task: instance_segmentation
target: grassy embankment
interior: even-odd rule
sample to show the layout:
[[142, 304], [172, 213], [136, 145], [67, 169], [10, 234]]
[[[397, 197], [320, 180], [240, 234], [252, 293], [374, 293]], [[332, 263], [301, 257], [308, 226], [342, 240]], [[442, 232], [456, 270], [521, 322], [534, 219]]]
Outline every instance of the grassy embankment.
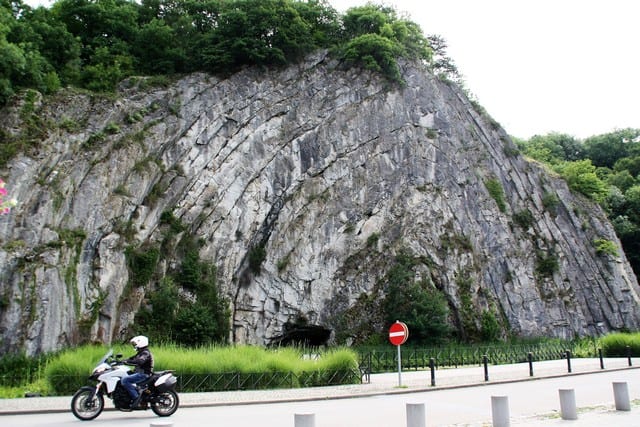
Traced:
[[[271, 373], [294, 374], [294, 378], [312, 378], [314, 385], [322, 385], [323, 373], [331, 371], [353, 371], [354, 375], [345, 375], [342, 380], [351, 383], [359, 381], [357, 353], [347, 349], [333, 349], [322, 352], [317, 359], [304, 357], [304, 350], [295, 348], [266, 349], [253, 346], [212, 346], [197, 348], [186, 348], [173, 345], [161, 345], [152, 348], [156, 370], [174, 369], [177, 375], [185, 377], [192, 375], [227, 373]], [[38, 393], [42, 395], [68, 395], [87, 382], [87, 378], [96, 364], [109, 349], [103, 346], [84, 346], [70, 349], [49, 357], [36, 368], [37, 372], [31, 374], [31, 381], [15, 384], [21, 380], [3, 381], [3, 384], [14, 384], [9, 386], [0, 386], [0, 398], [22, 397], [27, 393]], [[113, 346], [114, 354], [121, 353], [127, 358], [134, 353], [130, 346]], [[0, 361], [0, 366], [4, 376], [9, 376], [12, 372]], [[295, 387], [301, 385], [288, 379], [287, 384]]]

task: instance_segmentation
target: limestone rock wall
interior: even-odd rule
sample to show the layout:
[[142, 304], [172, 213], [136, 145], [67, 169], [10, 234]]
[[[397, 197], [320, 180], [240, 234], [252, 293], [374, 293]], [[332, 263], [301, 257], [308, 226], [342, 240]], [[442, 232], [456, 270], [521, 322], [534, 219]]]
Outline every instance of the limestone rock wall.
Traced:
[[[20, 205], [0, 220], [0, 347], [3, 351], [23, 349], [30, 353], [61, 348], [87, 338], [106, 342], [122, 339], [144, 295], [144, 288], [131, 289], [124, 251], [127, 245], [161, 241], [160, 216], [169, 210], [205, 242], [200, 256], [218, 266], [218, 282], [232, 303], [232, 338], [234, 342], [263, 344], [281, 333], [284, 323], [302, 315], [312, 323], [335, 329], [336, 313], [349, 309], [360, 295], [371, 292], [388, 265], [381, 261], [404, 249], [428, 261], [421, 272], [447, 295], [454, 318], [461, 319], [465, 292], [472, 296], [472, 308], [478, 313], [489, 308], [498, 311], [514, 335], [571, 337], [640, 326], [639, 287], [620, 248], [618, 257], [598, 255], [592, 242], [600, 237], [619, 243], [605, 215], [597, 206], [569, 192], [563, 181], [521, 157], [503, 129], [477, 108], [458, 90], [414, 64], [403, 64], [404, 87], [393, 86], [376, 75], [353, 69], [345, 70], [322, 52], [299, 65], [271, 71], [249, 69], [224, 79], [200, 74], [189, 75], [165, 87], [144, 88], [132, 78], [114, 100], [67, 91], [37, 104], [39, 114], [49, 124], [46, 136], [33, 148], [12, 160], [2, 175]], [[18, 104], [0, 118], [0, 125], [12, 133], [21, 126]], [[259, 276], [248, 268], [248, 252], [259, 245], [266, 253]], [[547, 274], [540, 273], [540, 258], [557, 260], [557, 269]], [[500, 187], [505, 200], [502, 208], [488, 190], [489, 183]]]

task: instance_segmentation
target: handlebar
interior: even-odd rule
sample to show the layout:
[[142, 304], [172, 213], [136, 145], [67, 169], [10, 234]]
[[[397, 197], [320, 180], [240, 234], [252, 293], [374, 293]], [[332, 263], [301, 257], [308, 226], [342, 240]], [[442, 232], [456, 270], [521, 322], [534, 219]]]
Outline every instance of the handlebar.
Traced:
[[127, 365], [134, 366], [131, 364], [126, 362], [126, 361], [120, 359], [124, 356], [122, 354], [118, 354], [114, 357], [110, 357], [110, 359], [108, 362], [110, 366]]

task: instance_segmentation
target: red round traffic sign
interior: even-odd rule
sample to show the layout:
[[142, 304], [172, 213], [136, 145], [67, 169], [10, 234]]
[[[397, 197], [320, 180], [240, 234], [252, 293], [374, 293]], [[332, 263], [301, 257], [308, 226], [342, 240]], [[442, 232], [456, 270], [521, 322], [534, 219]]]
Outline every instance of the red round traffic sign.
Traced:
[[401, 345], [405, 343], [408, 337], [409, 333], [407, 325], [404, 322], [397, 321], [393, 324], [392, 324], [389, 330], [389, 339], [392, 344], [397, 346]]

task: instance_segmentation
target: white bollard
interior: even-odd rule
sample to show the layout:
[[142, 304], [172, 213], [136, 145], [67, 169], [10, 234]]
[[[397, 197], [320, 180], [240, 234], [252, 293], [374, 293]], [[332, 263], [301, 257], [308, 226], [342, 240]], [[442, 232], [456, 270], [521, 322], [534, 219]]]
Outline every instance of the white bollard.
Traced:
[[426, 427], [425, 405], [422, 403], [406, 403], [406, 409], [407, 427]]
[[561, 412], [561, 418], [564, 420], [575, 420], [578, 418], [577, 413], [575, 397], [575, 393], [573, 389], [559, 389], [559, 393]]
[[492, 418], [492, 422], [493, 427], [510, 427], [510, 416], [509, 411], [508, 396], [491, 396]]
[[315, 427], [315, 414], [313, 413], [301, 413], [299, 414], [294, 414], [294, 426], [297, 427]]
[[615, 405], [616, 410], [621, 411], [631, 411], [630, 401], [627, 383], [625, 382], [613, 382], [613, 386]]
[[157, 422], [152, 422], [150, 425], [150, 427], [173, 427], [173, 422], [165, 421], [155, 421]]

